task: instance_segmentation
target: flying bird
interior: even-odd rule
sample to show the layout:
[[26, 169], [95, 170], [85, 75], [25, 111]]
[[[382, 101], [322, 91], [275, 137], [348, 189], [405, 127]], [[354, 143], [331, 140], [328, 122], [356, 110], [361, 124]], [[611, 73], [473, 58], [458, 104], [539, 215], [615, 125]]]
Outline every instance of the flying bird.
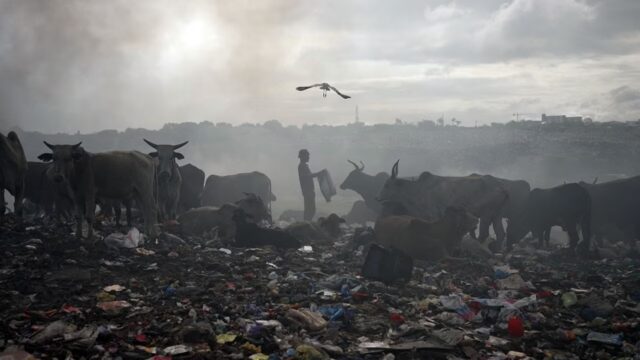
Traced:
[[296, 87], [296, 90], [301, 91], [303, 91], [311, 88], [318, 87], [323, 91], [323, 97], [327, 97], [327, 92], [333, 90], [333, 91], [344, 99], [348, 99], [351, 98], [350, 96], [340, 93], [336, 88], [332, 86], [327, 83], [318, 83], [320, 84], [316, 84], [308, 86], [302, 86]]

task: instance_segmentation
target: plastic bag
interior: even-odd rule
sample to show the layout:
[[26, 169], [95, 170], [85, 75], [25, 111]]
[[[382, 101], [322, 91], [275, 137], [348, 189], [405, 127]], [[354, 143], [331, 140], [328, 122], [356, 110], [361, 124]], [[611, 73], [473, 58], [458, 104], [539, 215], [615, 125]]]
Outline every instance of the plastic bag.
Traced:
[[337, 194], [337, 192], [329, 172], [325, 169], [318, 174], [318, 181], [321, 192], [326, 201], [329, 202], [331, 201], [331, 197]]

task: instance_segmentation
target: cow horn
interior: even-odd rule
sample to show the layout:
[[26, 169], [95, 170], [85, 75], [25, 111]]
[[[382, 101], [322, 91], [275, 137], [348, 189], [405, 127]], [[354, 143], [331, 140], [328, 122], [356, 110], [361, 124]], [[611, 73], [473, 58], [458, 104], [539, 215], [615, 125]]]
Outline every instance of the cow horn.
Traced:
[[361, 160], [360, 162], [361, 166], [360, 169], [361, 171], [364, 170], [365, 166], [363, 162]]
[[82, 141], [74, 145], [72, 145], [72, 147], [73, 149], [77, 149], [82, 143]]
[[184, 142], [173, 146], [173, 149], [176, 150], [182, 147], [188, 143], [190, 141], [186, 141]]
[[42, 142], [50, 149], [53, 150], [54, 146], [45, 141]]
[[598, 176], [597, 178], [596, 176], [593, 182], [593, 184], [597, 184], [598, 180]]
[[399, 160], [397, 160], [393, 166], [392, 169], [391, 174], [391, 178], [396, 178], [398, 174], [398, 170]]
[[359, 169], [358, 165], [354, 162], [350, 160], [346, 160], [353, 165], [356, 170], [360, 170]]
[[157, 147], [159, 146], [151, 142], [146, 139], [143, 138], [143, 139], [147, 144], [155, 149], [159, 148]]

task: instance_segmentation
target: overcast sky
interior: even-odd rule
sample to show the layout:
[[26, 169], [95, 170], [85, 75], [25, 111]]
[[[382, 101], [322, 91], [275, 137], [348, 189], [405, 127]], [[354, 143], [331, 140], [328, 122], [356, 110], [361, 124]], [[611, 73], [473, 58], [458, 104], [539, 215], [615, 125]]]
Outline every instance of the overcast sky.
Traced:
[[[638, 120], [640, 111], [640, 0], [570, 0], [348, 1], [342, 0], [302, 1], [56, 0], [0, 0], [0, 128], [17, 125], [27, 130], [81, 132], [132, 127], [160, 128], [165, 122], [202, 121], [241, 123], [277, 119], [286, 124], [318, 123], [339, 125], [353, 121], [356, 104], [360, 110], [360, 119], [366, 123], [393, 122], [396, 117], [408, 121], [455, 117], [465, 125], [510, 121], [515, 112], [539, 119], [540, 113], [592, 116], [595, 120]], [[295, 86], [327, 81], [354, 98], [346, 101], [332, 94], [323, 99], [320, 90], [295, 91]]]

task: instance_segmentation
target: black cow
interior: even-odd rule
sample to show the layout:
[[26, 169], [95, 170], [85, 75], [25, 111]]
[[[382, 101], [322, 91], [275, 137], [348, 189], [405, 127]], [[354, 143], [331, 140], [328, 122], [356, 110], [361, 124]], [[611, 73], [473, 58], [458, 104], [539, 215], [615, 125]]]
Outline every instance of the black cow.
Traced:
[[200, 206], [200, 201], [204, 186], [205, 176], [204, 171], [189, 163], [179, 167], [179, 169], [182, 179], [180, 191], [179, 205], [178, 206], [181, 213]]
[[525, 206], [520, 213], [509, 221], [507, 232], [507, 247], [509, 251], [514, 244], [530, 231], [538, 238], [541, 247], [546, 240], [548, 246], [548, 236], [543, 233], [553, 225], [561, 225], [570, 237], [570, 248], [575, 249], [579, 241], [578, 224], [581, 228], [583, 240], [580, 247], [585, 250], [589, 248], [591, 232], [591, 198], [585, 188], [575, 183], [570, 183], [548, 189], [534, 189], [530, 193]]
[[73, 211], [73, 202], [68, 183], [64, 182], [55, 182], [52, 177], [54, 172], [51, 164], [43, 162], [28, 161], [28, 166], [25, 183], [25, 199], [31, 202], [37, 206], [36, 212], [43, 211], [47, 215], [51, 216], [55, 213], [59, 221], [62, 216], [69, 217]]
[[592, 205], [592, 230], [599, 244], [603, 236], [607, 236], [611, 233], [611, 229], [622, 231], [630, 242], [631, 241], [630, 245], [635, 245], [635, 241], [640, 239], [640, 176], [636, 176], [630, 178], [615, 180], [598, 184], [588, 184], [581, 181], [580, 185], [586, 188], [591, 197]]

